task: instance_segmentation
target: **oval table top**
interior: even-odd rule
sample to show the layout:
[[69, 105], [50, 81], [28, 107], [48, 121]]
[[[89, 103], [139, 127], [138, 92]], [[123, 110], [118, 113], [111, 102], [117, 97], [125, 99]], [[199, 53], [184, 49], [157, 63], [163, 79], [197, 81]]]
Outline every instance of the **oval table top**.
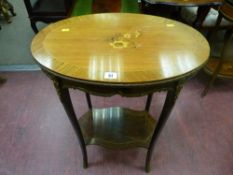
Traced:
[[211, 5], [218, 5], [222, 3], [224, 1], [222, 0], [142, 0], [150, 4], [164, 4], [168, 5], [185, 6], [194, 6]]
[[48, 70], [64, 77], [75, 79], [77, 81], [83, 81], [103, 83], [118, 83], [125, 84], [167, 81], [187, 75], [191, 72], [198, 70], [207, 62], [210, 50], [209, 45], [205, 38], [196, 30], [186, 25], [176, 21], [160, 17], [138, 14], [116, 13], [106, 13], [102, 14], [94, 14], [70, 18], [51, 24], [38, 33], [34, 38], [31, 45], [31, 49], [33, 56], [42, 68]]

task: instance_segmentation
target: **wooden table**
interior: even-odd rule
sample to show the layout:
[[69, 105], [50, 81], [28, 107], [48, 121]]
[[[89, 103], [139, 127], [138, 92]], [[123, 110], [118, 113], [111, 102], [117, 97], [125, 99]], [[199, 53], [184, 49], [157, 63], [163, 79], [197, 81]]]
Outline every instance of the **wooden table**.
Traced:
[[150, 4], [163, 4], [168, 5], [185, 6], [194, 6], [211, 5], [218, 5], [222, 3], [222, 0], [142, 0]]
[[193, 26], [196, 27], [200, 26], [200, 24], [202, 24], [205, 19], [206, 15], [208, 14], [211, 7], [212, 6], [216, 6], [221, 5], [223, 0], [142, 0], [142, 6], [154, 5], [159, 4], [167, 5], [179, 7], [190, 6], [198, 6], [197, 16], [195, 22], [194, 20]]
[[[178, 22], [169, 19], [146, 15], [136, 14], [112, 13], [88, 15], [68, 19], [50, 25], [37, 34], [32, 41], [31, 50], [36, 61], [42, 69], [52, 80], [62, 103], [77, 135], [79, 140], [83, 155], [84, 168], [88, 165], [87, 158], [86, 145], [100, 145], [108, 148], [119, 149], [138, 147], [142, 147], [148, 149], [146, 160], [146, 171], [150, 170], [150, 162], [155, 142], [169, 115], [181, 89], [184, 82], [200, 70], [206, 63], [209, 55], [210, 49], [207, 41], [199, 32], [188, 26]], [[98, 109], [93, 108], [88, 93], [103, 96], [111, 96], [117, 94], [128, 97], [148, 95], [147, 102], [144, 111], [140, 111], [117, 107]], [[73, 88], [86, 92], [90, 110], [86, 113], [77, 119], [73, 108], [68, 89]], [[160, 116], [157, 122], [149, 113], [150, 104], [152, 93], [157, 91], [167, 91], [167, 96]]]

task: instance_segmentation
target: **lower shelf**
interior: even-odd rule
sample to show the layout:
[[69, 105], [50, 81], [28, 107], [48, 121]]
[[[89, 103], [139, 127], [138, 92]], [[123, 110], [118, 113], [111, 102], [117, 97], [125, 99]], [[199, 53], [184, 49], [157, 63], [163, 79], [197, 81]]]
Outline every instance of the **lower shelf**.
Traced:
[[[227, 60], [225, 61], [224, 61], [223, 65], [220, 71], [217, 76], [217, 77], [222, 78], [233, 78], [233, 60]], [[219, 58], [211, 58], [208, 63], [206, 67], [205, 66], [205, 71], [210, 74], [214, 74], [213, 73], [215, 70], [220, 60]]]
[[137, 111], [129, 109], [117, 107], [111, 107], [113, 108], [93, 109], [84, 114], [79, 120], [79, 122], [86, 145], [99, 145], [107, 148], [116, 149], [120, 149], [137, 147], [141, 147], [148, 148], [154, 129], [156, 125], [156, 121], [147, 112], [143, 111]]

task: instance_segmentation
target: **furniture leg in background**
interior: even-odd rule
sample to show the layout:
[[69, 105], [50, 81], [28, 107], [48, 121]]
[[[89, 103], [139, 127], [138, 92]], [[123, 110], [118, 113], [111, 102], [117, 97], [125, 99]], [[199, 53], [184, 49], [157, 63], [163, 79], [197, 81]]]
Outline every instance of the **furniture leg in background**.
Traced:
[[[233, 63], [232, 59], [230, 62], [229, 58], [229, 54], [228, 51], [231, 46], [232, 48], [232, 40], [233, 26], [231, 29], [227, 31], [224, 37], [224, 44], [219, 60], [215, 59], [210, 59], [209, 62], [205, 68], [207, 72], [212, 74], [211, 78], [205, 87], [202, 93], [202, 97], [206, 95], [209, 89], [213, 84], [215, 80], [218, 76], [224, 78], [233, 78]], [[208, 37], [210, 42], [217, 31], [223, 18], [233, 23], [233, 1], [231, 0], [225, 0], [219, 10], [219, 15], [216, 21], [215, 27], [214, 28], [210, 35]]]
[[0, 76], [0, 85], [6, 82], [6, 79]]
[[[225, 62], [227, 62], [227, 59], [228, 57], [226, 53], [227, 53], [227, 51], [231, 45], [231, 37], [230, 35], [226, 41], [225, 41], [221, 55], [218, 61], [216, 67], [215, 65], [215, 69], [213, 69], [212, 75], [210, 79], [206, 85], [202, 93], [203, 98], [206, 95], [210, 88], [213, 84], [216, 79], [221, 71], [223, 67]], [[229, 77], [225, 76], [227, 77], [224, 78], [230, 78], [230, 77], [233, 78], [233, 66], [232, 61], [230, 62], [229, 60], [229, 69], [231, 69], [231, 73], [229, 72], [227, 72]], [[217, 61], [212, 59], [211, 61], [210, 59], [210, 63], [212, 61]]]
[[12, 16], [16, 16], [16, 13], [14, 11], [13, 5], [9, 2], [6, 0], [0, 0], [0, 13], [2, 13], [5, 19], [9, 24], [11, 21], [8, 11], [10, 11], [10, 12]]
[[[24, 0], [24, 3], [26, 7], [28, 14], [29, 20], [30, 18], [31, 27], [36, 34], [39, 31], [36, 25], [37, 22], [41, 22], [48, 23], [54, 22], [70, 17], [74, 4], [77, 1], [73, 0], [42, 0], [44, 1], [38, 0]], [[81, 0], [77, 0], [79, 1]]]

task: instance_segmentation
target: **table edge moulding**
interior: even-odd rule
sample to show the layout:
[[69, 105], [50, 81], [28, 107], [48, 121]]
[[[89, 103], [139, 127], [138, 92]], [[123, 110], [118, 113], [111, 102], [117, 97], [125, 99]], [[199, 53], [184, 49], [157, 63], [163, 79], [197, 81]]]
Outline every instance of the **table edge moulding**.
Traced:
[[160, 4], [169, 5], [186, 6], [194, 6], [211, 5], [220, 5], [222, 2], [222, 0], [142, 0], [146, 2], [146, 3], [153, 4]]
[[166, 5], [170, 6], [179, 7], [179, 12], [178, 16], [182, 15], [180, 13], [182, 7], [198, 7], [197, 11], [196, 18], [193, 23], [192, 26], [198, 29], [199, 28], [200, 28], [202, 23], [203, 23], [211, 8], [212, 7], [217, 7], [222, 4], [223, 0], [142, 0], [142, 6], [155, 5], [161, 4], [162, 5]]
[[[32, 42], [31, 49], [33, 56], [42, 69], [53, 82], [59, 97], [75, 131], [78, 137], [83, 156], [83, 166], [88, 167], [86, 146], [94, 144], [113, 149], [123, 149], [137, 147], [147, 148], [147, 153], [145, 167], [147, 173], [150, 169], [150, 162], [155, 143], [173, 107], [184, 82], [195, 74], [207, 63], [210, 49], [207, 41], [198, 31], [184, 24], [168, 19], [154, 16], [138, 14], [118, 13], [107, 13], [103, 14], [93, 14], [76, 17], [64, 20], [50, 25], [38, 33], [34, 38]], [[89, 94], [104, 96], [111, 96], [117, 94], [128, 97], [135, 97], [147, 95], [147, 100], [144, 111], [133, 110], [121, 107], [114, 107], [97, 109], [92, 107], [90, 96]], [[73, 108], [69, 92], [69, 88], [78, 89], [86, 93], [88, 107], [89, 111], [77, 118]], [[153, 93], [160, 91], [167, 91], [166, 97], [162, 111], [157, 122], [149, 113], [151, 101], [153, 97]], [[106, 77], [106, 72], [112, 76]]]

